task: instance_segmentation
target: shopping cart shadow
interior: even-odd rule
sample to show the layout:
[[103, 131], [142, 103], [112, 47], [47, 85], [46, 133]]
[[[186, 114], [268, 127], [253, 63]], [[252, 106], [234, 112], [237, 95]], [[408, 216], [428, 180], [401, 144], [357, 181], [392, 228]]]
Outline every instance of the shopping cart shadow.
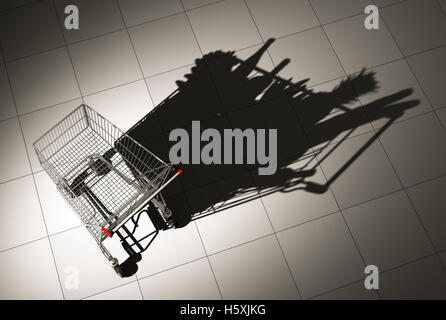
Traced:
[[[213, 52], [197, 60], [189, 73], [185, 75], [186, 80], [177, 80], [178, 89], [169, 96], [132, 128], [127, 133], [161, 158], [168, 161], [169, 149], [177, 142], [169, 141], [169, 133], [176, 128], [183, 128], [191, 134], [191, 121], [201, 120], [201, 131], [211, 127], [222, 133], [225, 128], [239, 128], [243, 130], [249, 128], [274, 128], [278, 130], [278, 167], [275, 174], [261, 176], [257, 174], [258, 165], [232, 164], [207, 165], [201, 164], [180, 164], [184, 173], [163, 191], [167, 204], [172, 211], [178, 227], [187, 225], [189, 221], [232, 207], [266, 194], [277, 192], [288, 192], [300, 189], [304, 192], [320, 194], [326, 192], [331, 184], [395, 121], [407, 110], [416, 106], [418, 101], [405, 99], [412, 93], [411, 89], [400, 91], [362, 106], [350, 107], [360, 96], [379, 90], [374, 72], [364, 70], [340, 81], [333, 90], [325, 92], [315, 92], [307, 87], [309, 79], [298, 81], [283, 78], [279, 75], [291, 60], [285, 59], [271, 71], [264, 70], [258, 66], [260, 60], [274, 40], [270, 40], [246, 60], [239, 59], [234, 52]], [[319, 165], [360, 126], [379, 119], [387, 119], [387, 123], [373, 134], [372, 138], [363, 146], [323, 185], [312, 181]]]

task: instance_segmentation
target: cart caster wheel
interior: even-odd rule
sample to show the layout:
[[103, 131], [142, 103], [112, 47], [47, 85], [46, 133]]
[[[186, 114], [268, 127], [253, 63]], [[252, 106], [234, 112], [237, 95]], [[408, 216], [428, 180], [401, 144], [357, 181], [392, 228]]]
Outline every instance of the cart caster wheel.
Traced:
[[117, 259], [116, 258], [112, 258], [114, 259], [110, 260], [111, 266], [114, 267], [118, 266], [118, 264], [119, 264]]
[[113, 268], [118, 275], [122, 278], [124, 277], [124, 274], [121, 266], [119, 265], [115, 266]]
[[164, 210], [163, 215], [166, 219], [168, 219], [172, 216], [172, 212], [166, 208], [166, 210]]
[[132, 276], [138, 271], [138, 267], [137, 262], [141, 261], [142, 257], [141, 254], [136, 254], [129, 257], [129, 258], [119, 265], [114, 266], [115, 271], [119, 276], [123, 278]]

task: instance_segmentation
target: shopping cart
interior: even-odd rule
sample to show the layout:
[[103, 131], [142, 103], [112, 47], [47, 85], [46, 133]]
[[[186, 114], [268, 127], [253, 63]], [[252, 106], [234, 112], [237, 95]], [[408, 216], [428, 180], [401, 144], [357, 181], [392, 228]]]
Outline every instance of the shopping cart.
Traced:
[[[85, 104], [82, 104], [58, 123], [34, 143], [34, 147], [42, 166], [54, 182], [65, 199], [79, 217], [117, 273], [124, 278], [135, 273], [137, 269], [136, 263], [141, 260], [141, 253], [148, 248], [160, 231], [175, 227], [175, 222], [160, 192], [183, 171], [163, 161]], [[122, 264], [110, 253], [104, 240], [117, 234], [128, 257]], [[155, 227], [147, 234], [138, 238], [136, 234], [142, 215], [147, 215]]]

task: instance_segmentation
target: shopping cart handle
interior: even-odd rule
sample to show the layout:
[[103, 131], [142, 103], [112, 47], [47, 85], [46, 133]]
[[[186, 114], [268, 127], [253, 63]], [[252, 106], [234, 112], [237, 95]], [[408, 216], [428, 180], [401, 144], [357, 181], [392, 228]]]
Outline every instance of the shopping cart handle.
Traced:
[[182, 175], [183, 173], [183, 171], [179, 166], [175, 165], [173, 166], [175, 170], [176, 170], [179, 175]]

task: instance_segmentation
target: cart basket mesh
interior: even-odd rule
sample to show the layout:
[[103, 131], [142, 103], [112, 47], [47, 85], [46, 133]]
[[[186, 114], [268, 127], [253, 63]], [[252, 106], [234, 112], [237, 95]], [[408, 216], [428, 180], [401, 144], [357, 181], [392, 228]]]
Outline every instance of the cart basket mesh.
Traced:
[[34, 147], [42, 166], [54, 182], [58, 189], [98, 242], [104, 240], [106, 236], [102, 228], [111, 231], [143, 204], [171, 177], [175, 170], [172, 165], [167, 164], [85, 104], [82, 104], [57, 124], [34, 143]]

